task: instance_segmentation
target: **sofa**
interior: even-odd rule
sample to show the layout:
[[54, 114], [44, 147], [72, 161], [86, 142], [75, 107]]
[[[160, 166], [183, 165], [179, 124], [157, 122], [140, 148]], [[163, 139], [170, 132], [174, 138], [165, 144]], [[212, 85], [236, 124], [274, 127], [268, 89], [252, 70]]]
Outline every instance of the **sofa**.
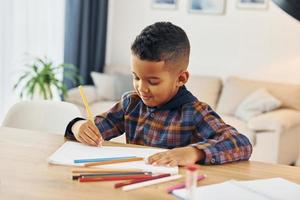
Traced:
[[[253, 145], [253, 152], [250, 160], [292, 165], [296, 163], [299, 155], [300, 139], [300, 85], [296, 85], [280, 83], [251, 80], [237, 77], [229, 77], [224, 81], [219, 77], [194, 75], [189, 77], [186, 87], [201, 101], [208, 103], [223, 119], [227, 123], [233, 126], [241, 133], [247, 136]], [[118, 95], [111, 95], [114, 90], [122, 85], [123, 89], [128, 90], [132, 89], [132, 83], [127, 81], [132, 77], [128, 76], [125, 83], [121, 81], [126, 79], [117, 77], [120, 75], [110, 75], [97, 73], [92, 76], [96, 86], [83, 86], [89, 103], [94, 114], [99, 114], [109, 109], [120, 98], [123, 91], [118, 91]], [[66, 101], [76, 104], [84, 116], [86, 113], [77, 88], [69, 90]], [[125, 142], [125, 133], [121, 137], [114, 139], [114, 141]], [[104, 87], [109, 88], [106, 92]], [[123, 88], [126, 83], [128, 87]], [[100, 76], [107, 76], [106, 79]], [[109, 93], [110, 95], [104, 96]]]

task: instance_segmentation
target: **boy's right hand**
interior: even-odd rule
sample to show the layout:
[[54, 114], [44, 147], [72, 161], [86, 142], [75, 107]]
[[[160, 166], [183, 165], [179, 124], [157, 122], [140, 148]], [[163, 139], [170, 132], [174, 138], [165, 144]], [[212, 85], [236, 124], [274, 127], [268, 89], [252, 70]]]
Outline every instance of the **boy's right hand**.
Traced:
[[78, 141], [82, 143], [94, 146], [102, 146], [103, 139], [98, 129], [94, 124], [92, 121], [88, 120], [79, 120], [81, 121], [77, 121], [72, 127], [72, 131], [74, 135], [77, 140]]

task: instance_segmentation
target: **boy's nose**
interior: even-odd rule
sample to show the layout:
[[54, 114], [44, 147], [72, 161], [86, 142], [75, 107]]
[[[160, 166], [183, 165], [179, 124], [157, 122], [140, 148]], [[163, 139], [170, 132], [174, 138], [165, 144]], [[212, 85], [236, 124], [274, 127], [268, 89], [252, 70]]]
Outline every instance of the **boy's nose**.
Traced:
[[140, 92], [145, 92], [143, 93], [149, 92], [149, 90], [147, 86], [145, 85], [147, 84], [140, 83], [138, 88]]

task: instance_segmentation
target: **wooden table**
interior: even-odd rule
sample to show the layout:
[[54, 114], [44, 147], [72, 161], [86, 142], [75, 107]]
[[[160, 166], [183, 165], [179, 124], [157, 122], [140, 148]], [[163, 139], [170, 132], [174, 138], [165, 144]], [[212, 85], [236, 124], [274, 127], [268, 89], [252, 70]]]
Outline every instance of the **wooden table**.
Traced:
[[[25, 130], [0, 127], [0, 199], [70, 199], [105, 199], [109, 200], [116, 199], [147, 199], [151, 200], [158, 199], [176, 199], [173, 195], [168, 195], [165, 191], [167, 187], [175, 184], [184, 181], [184, 178], [179, 180], [125, 192], [119, 189], [113, 189], [114, 182], [105, 182], [81, 183], [71, 180], [71, 174], [70, 167], [62, 166], [48, 165], [46, 159], [60, 146], [65, 142], [63, 136]], [[234, 163], [216, 166], [202, 166], [200, 172], [207, 174], [207, 178], [198, 183], [201, 185], [205, 185], [222, 182], [230, 179], [245, 180], [276, 177], [282, 177], [300, 184], [300, 168], [281, 165], [275, 165], [258, 162], [248, 161]], [[109, 142], [105, 142], [104, 145], [116, 145], [121, 146], [126, 145]], [[180, 169], [180, 173], [184, 174], [184, 169]]]

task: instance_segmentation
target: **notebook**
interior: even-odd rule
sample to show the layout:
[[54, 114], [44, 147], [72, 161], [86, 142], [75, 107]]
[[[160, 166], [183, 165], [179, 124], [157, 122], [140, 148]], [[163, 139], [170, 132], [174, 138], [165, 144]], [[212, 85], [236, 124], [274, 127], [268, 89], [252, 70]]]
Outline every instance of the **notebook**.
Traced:
[[[78, 159], [99, 158], [116, 157], [120, 157], [133, 156], [146, 158], [154, 154], [159, 152], [166, 151], [166, 149], [143, 148], [123, 147], [114, 147], [110, 146], [96, 147], [90, 146], [76, 142], [67, 141], [47, 159], [48, 163], [53, 164], [61, 165], [78, 166], [82, 166], [85, 164], [79, 163], [74, 164], [74, 160]], [[133, 161], [135, 162], [116, 163], [118, 164], [101, 165], [101, 168], [118, 169], [139, 169], [150, 172], [155, 173], [163, 173], [178, 174], [178, 167], [173, 167], [155, 166], [147, 164], [143, 161]]]
[[[217, 184], [210, 185], [197, 187], [196, 191], [196, 195], [197, 199], [206, 200], [215, 200], [234, 199], [241, 200], [239, 199], [248, 200], [300, 200], [300, 185], [294, 183], [282, 178], [272, 178], [270, 179], [265, 179], [246, 181], [238, 181], [232, 180]], [[173, 193], [176, 196], [182, 199], [186, 199], [186, 189], [180, 189], [178, 190], [174, 190]]]

